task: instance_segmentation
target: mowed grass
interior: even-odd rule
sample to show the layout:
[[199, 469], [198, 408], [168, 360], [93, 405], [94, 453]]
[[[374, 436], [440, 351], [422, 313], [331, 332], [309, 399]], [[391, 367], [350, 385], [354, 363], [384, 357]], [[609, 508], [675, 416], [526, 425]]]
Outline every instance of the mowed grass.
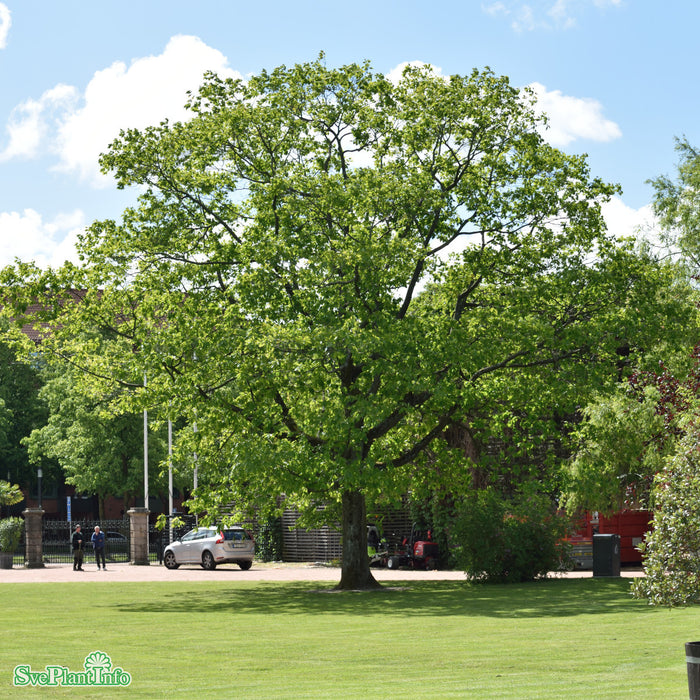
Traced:
[[[700, 608], [656, 609], [630, 597], [628, 579], [556, 579], [518, 586], [481, 586], [458, 582], [407, 582], [376, 592], [332, 592], [332, 584], [229, 582], [2, 584], [3, 640], [0, 649], [0, 697], [133, 698], [515, 698], [687, 698], [684, 642], [700, 639]], [[35, 672], [56, 664], [81, 672], [86, 655], [99, 649], [133, 677], [129, 688], [15, 688], [12, 684], [14, 666], [29, 663]]]

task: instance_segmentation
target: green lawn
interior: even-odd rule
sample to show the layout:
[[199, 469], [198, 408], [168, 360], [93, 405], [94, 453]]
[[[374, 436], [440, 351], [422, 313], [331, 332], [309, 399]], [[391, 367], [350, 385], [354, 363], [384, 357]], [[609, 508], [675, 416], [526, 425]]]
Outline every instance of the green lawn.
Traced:
[[[684, 643], [700, 638], [700, 607], [672, 610], [651, 608], [631, 598], [628, 579], [585, 578], [549, 581], [515, 586], [473, 586], [460, 582], [409, 582], [395, 588], [369, 593], [332, 593], [330, 583], [132, 583], [2, 584], [3, 640], [0, 649], [0, 697], [141, 698], [462, 698], [646, 698], [653, 699], [688, 698]], [[113, 664], [132, 674], [129, 688], [13, 688], [13, 667], [28, 663], [34, 673], [57, 664], [82, 672], [86, 655], [98, 650], [108, 654]]]

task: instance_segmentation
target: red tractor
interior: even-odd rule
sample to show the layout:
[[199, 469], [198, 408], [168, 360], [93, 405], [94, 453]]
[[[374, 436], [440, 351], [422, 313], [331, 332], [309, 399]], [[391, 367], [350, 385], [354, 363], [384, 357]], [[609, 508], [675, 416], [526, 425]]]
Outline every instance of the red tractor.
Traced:
[[430, 530], [424, 531], [419, 530], [414, 523], [410, 536], [403, 538], [400, 550], [388, 556], [387, 565], [388, 569], [397, 569], [402, 566], [407, 566], [411, 568], [433, 570], [438, 568], [440, 552], [438, 544], [432, 541], [432, 535]]

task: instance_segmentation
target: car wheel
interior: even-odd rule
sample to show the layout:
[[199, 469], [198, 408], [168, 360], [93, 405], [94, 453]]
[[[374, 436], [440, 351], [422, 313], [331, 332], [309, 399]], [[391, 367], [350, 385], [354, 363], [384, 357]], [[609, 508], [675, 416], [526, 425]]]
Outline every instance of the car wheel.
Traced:
[[214, 570], [216, 567], [216, 563], [210, 551], [205, 551], [202, 556], [202, 567], [206, 570]]
[[167, 569], [177, 569], [179, 566], [174, 555], [172, 551], [167, 551], [164, 556], [164, 563]]
[[387, 564], [387, 568], [390, 569], [398, 569], [400, 564], [400, 558], [396, 556], [393, 556], [388, 558]]
[[252, 561], [239, 561], [238, 564], [241, 570], [248, 570], [250, 569], [252, 565]]

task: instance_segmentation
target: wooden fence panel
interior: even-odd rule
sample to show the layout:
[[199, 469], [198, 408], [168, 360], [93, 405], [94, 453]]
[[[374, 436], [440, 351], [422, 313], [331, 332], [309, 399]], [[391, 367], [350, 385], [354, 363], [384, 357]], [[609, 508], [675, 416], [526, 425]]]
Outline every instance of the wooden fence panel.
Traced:
[[[295, 527], [300, 515], [295, 509], [286, 509], [282, 516], [283, 562], [329, 562], [342, 558], [342, 545], [339, 527], [333, 528], [326, 526], [321, 528], [305, 529]], [[375, 515], [368, 515], [367, 523], [377, 525], [392, 550], [400, 547], [402, 538], [411, 533], [411, 518], [407, 506], [390, 509], [384, 509]]]

